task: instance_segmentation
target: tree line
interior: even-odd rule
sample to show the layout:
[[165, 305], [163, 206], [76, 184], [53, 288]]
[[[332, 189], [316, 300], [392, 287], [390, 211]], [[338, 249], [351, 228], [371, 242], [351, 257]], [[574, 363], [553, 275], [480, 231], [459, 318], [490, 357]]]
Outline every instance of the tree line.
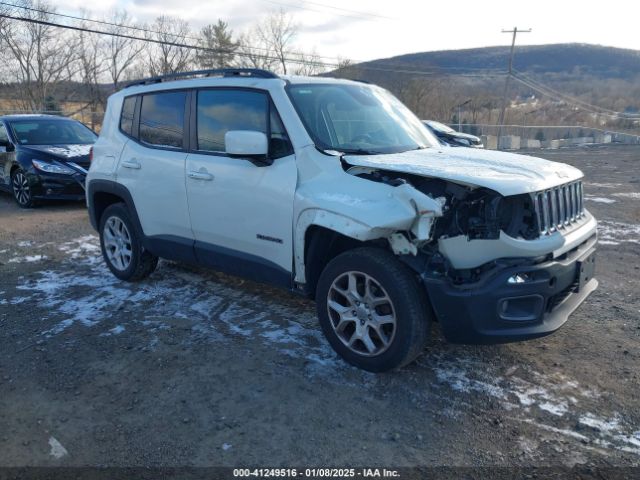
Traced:
[[[34, 20], [35, 23], [0, 17], [0, 72], [3, 84], [12, 86], [13, 103], [17, 110], [32, 111], [46, 111], [65, 102], [79, 102], [93, 111], [103, 111], [108, 95], [131, 80], [183, 71], [231, 67], [261, 68], [285, 74], [315, 75], [327, 70], [315, 48], [307, 52], [297, 46], [299, 27], [293, 16], [281, 10], [272, 12], [243, 32], [235, 33], [222, 18], [195, 31], [186, 20], [162, 14], [150, 23], [135, 22], [125, 9], [115, 10], [102, 19], [89, 18], [89, 12], [83, 12], [69, 24], [88, 30], [96, 30], [113, 35], [106, 35], [79, 30], [69, 30], [37, 22], [61, 23], [56, 7], [47, 0], [17, 0], [14, 6], [0, 6], [0, 14]], [[194, 45], [198, 49], [187, 48], [183, 45]]]

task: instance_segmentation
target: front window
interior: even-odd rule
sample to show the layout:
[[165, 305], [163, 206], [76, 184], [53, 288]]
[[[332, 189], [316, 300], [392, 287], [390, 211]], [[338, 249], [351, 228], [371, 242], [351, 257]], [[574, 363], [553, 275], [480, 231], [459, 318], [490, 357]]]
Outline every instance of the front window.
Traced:
[[369, 154], [395, 153], [437, 146], [438, 142], [417, 117], [397, 99], [384, 89], [369, 85], [337, 84], [307, 84], [290, 86], [288, 90], [292, 101], [317, 147], [324, 150], [334, 150], [346, 153]]
[[11, 121], [11, 128], [19, 145], [58, 145], [81, 144], [94, 144], [98, 136], [87, 127], [79, 122], [72, 120], [37, 120]]

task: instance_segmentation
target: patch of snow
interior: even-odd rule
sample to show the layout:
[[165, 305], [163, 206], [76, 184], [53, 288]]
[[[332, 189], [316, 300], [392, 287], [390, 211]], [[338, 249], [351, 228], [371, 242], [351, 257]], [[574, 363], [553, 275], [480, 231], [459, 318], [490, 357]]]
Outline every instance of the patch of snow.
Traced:
[[28, 247], [32, 245], [34, 243], [31, 241], [21, 241], [17, 243], [18, 248], [19, 247]]
[[50, 446], [50, 455], [57, 459], [59, 459], [69, 454], [68, 452], [62, 444], [55, 438], [51, 435], [48, 442]]
[[604, 197], [598, 197], [594, 196], [586, 195], [585, 200], [594, 202], [598, 203], [609, 204], [616, 203], [616, 201], [617, 200]]
[[15, 257], [8, 260], [8, 263], [28, 263], [41, 261], [47, 259], [48, 257], [44, 255], [32, 255], [34, 256]]
[[222, 445], [222, 449], [225, 451], [226, 451], [232, 448], [232, 444], [227, 443], [223, 443]]
[[623, 184], [615, 183], [604, 183], [586, 182], [587, 185], [600, 188], [617, 188], [621, 186]]
[[600, 244], [604, 241], [621, 243], [625, 242], [630, 243], [640, 243], [640, 225], [629, 224], [625, 223], [606, 220], [601, 220], [598, 224], [598, 233]]
[[619, 193], [613, 193], [614, 196], [623, 198], [640, 199], [640, 193], [636, 192], [621, 192]]
[[114, 335], [118, 335], [125, 331], [125, 327], [124, 327], [121, 325], [117, 325], [117, 326], [109, 330], [110, 333]]

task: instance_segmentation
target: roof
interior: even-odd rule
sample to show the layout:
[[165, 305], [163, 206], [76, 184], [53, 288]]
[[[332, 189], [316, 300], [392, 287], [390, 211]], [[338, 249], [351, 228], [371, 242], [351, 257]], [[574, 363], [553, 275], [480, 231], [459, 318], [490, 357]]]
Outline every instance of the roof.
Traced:
[[0, 116], [0, 120], [5, 120], [9, 121], [16, 120], [33, 120], [37, 119], [56, 120], [74, 120], [67, 117], [57, 115], [39, 114], [12, 114], [8, 115], [4, 115]]

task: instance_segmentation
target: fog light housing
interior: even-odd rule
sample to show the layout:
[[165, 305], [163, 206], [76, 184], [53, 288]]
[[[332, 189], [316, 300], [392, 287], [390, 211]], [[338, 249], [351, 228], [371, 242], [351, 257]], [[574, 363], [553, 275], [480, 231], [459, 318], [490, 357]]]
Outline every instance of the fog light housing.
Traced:
[[498, 305], [498, 313], [501, 319], [509, 321], [513, 321], [524, 322], [537, 320], [542, 315], [544, 304], [544, 298], [540, 295], [535, 294], [517, 297], [510, 297], [501, 300]]

